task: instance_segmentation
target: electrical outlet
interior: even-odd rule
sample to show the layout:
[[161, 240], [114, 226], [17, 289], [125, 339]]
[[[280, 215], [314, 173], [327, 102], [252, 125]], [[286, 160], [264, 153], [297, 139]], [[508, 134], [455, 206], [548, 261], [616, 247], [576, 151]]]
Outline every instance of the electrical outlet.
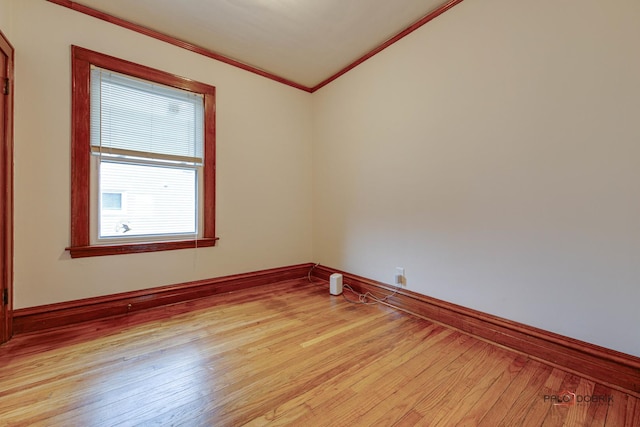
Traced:
[[406, 285], [405, 269], [401, 267], [396, 267], [395, 280], [395, 282], [394, 280], [396, 286], [401, 286], [401, 287]]

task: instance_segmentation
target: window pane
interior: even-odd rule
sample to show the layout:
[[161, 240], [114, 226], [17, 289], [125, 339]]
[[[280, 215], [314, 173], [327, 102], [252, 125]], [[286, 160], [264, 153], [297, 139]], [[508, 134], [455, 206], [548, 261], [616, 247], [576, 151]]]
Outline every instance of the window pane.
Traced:
[[[101, 197], [99, 233], [100, 237], [122, 237], [146, 235], [181, 234], [195, 234], [197, 230], [196, 226], [197, 170], [192, 168], [181, 168], [120, 162], [102, 161], [100, 165], [100, 190]], [[119, 209], [116, 205], [117, 194], [120, 198]]]
[[102, 210], [122, 210], [122, 193], [110, 193], [102, 192]]
[[91, 80], [91, 109], [92, 145], [108, 151], [109, 148], [132, 150], [143, 153], [171, 155], [201, 159], [203, 155], [203, 139], [204, 107], [202, 95], [196, 94], [130, 77], [98, 68], [93, 68]]

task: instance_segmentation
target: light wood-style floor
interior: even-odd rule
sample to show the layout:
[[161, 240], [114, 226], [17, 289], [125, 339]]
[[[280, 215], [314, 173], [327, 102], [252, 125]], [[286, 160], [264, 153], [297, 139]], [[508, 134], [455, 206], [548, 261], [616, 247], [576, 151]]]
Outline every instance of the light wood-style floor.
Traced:
[[[479, 340], [459, 332], [382, 306], [355, 305], [329, 295], [327, 287], [298, 280], [222, 295], [46, 333], [18, 336], [0, 348], [0, 426], [130, 426], [134, 425], [241, 426], [376, 426], [587, 426], [640, 427], [640, 404], [639, 399]], [[611, 395], [612, 403], [577, 403], [572, 406], [556, 406], [544, 397], [568, 391], [581, 395]]]

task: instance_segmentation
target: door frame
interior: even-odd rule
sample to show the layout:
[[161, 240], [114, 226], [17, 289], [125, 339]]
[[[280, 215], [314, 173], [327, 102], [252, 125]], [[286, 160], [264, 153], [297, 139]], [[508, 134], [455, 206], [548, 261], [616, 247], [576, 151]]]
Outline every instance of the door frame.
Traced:
[[[4, 115], [0, 118], [3, 122], [4, 135], [0, 135], [0, 148], [2, 155], [0, 159], [0, 227], [2, 231], [0, 241], [0, 302], [2, 306], [0, 320], [0, 344], [12, 337], [13, 303], [13, 256], [14, 250], [13, 227], [13, 163], [14, 159], [13, 152], [13, 114], [14, 64], [14, 49], [4, 34], [0, 31], [0, 53], [7, 58], [6, 69], [6, 74], [8, 78], [8, 95], [3, 94], [4, 81], [0, 82], [0, 102], [4, 103]], [[6, 288], [8, 300], [5, 306], [2, 294]]]

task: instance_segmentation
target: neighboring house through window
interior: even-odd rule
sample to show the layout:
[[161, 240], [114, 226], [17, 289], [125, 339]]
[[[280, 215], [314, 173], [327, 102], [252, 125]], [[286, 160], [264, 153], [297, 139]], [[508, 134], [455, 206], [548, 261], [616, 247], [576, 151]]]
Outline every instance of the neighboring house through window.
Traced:
[[215, 87], [81, 48], [72, 46], [73, 83], [72, 192], [71, 257], [80, 257], [189, 248], [215, 245], [214, 221], [215, 189]]

